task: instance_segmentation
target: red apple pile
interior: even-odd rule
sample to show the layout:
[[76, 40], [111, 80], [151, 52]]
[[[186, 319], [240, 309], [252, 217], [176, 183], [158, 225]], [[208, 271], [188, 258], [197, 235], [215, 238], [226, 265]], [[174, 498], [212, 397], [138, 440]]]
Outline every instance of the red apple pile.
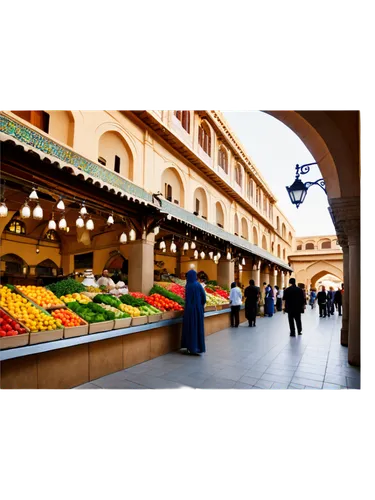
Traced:
[[6, 313], [0, 310], [0, 337], [13, 336], [20, 334], [27, 333], [27, 330], [21, 326], [18, 322], [9, 317]]

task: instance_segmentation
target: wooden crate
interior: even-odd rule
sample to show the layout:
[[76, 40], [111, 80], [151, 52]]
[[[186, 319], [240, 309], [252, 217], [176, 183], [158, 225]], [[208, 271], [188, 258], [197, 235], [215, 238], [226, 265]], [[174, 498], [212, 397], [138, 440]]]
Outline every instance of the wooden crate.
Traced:
[[21, 347], [29, 344], [30, 331], [23, 323], [18, 320], [11, 314], [3, 308], [0, 308], [4, 313], [8, 315], [11, 319], [17, 322], [21, 326], [26, 329], [27, 333], [14, 336], [4, 337], [0, 338], [0, 350], [4, 350], [10, 348]]
[[162, 319], [162, 315], [160, 312], [159, 314], [155, 314], [147, 316], [148, 322], [149, 323], [154, 323], [160, 321]]
[[216, 311], [216, 306], [212, 305], [208, 306], [207, 305], [204, 309], [205, 312], [212, 311]]
[[130, 327], [132, 324], [132, 319], [134, 318], [128, 317], [130, 318], [115, 319], [114, 321], [114, 325], [113, 329], [118, 329]]
[[95, 323], [93, 323], [89, 324], [89, 334], [98, 333], [112, 330], [114, 326], [114, 322], [115, 321], [111, 320], [110, 321], [106, 321]]
[[63, 338], [64, 332], [64, 328], [48, 331], [34, 332], [30, 332], [30, 345], [36, 344], [53, 341], [59, 340]]
[[132, 326], [137, 326], [145, 324], [148, 322], [147, 317], [148, 316], [140, 316], [138, 317], [133, 317], [132, 320]]

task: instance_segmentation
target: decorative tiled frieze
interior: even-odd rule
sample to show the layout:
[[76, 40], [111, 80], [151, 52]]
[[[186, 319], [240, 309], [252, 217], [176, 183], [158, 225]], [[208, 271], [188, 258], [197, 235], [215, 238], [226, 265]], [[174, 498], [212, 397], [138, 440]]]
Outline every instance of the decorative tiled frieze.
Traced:
[[11, 137], [44, 153], [53, 156], [65, 164], [71, 165], [79, 169], [95, 178], [122, 190], [129, 194], [146, 201], [152, 203], [152, 195], [143, 189], [100, 165], [92, 162], [71, 150], [55, 142], [51, 139], [2, 114], [0, 114], [0, 131]]

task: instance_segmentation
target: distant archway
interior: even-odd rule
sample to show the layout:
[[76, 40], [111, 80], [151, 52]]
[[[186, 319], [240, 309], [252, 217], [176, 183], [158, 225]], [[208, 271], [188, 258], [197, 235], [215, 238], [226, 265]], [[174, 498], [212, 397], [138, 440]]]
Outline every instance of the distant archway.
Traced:
[[244, 239], [248, 240], [249, 239], [248, 226], [247, 220], [243, 217], [241, 221], [241, 235]]
[[133, 159], [131, 151], [125, 139], [118, 131], [111, 130], [103, 133], [100, 137], [98, 147], [98, 161], [109, 170], [118, 174], [130, 180], [133, 180]]
[[268, 251], [267, 239], [266, 238], [264, 234], [262, 237], [262, 248], [267, 251]]
[[20, 275], [27, 274], [29, 269], [27, 264], [22, 258], [15, 254], [5, 254], [5, 255], [1, 256], [1, 272], [5, 274], [14, 275]]

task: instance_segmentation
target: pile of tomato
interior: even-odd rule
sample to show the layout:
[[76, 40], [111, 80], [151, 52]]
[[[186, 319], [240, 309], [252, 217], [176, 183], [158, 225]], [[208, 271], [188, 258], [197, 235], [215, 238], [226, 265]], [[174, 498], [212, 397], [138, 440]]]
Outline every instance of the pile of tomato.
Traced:
[[82, 324], [82, 320], [78, 316], [68, 309], [58, 309], [51, 312], [52, 316], [56, 319], [58, 324], [63, 326], [66, 327], [72, 327], [81, 326]]
[[134, 297], [135, 298], [141, 299], [145, 300], [147, 297], [146, 295], [140, 292], [130, 292], [130, 295]]
[[147, 296], [141, 297], [149, 304], [164, 312], [165, 311], [183, 311], [183, 308], [177, 303], [159, 294], [152, 294], [151, 296]]
[[211, 288], [212, 287], [206, 287], [206, 292], [211, 294], [214, 295], [219, 296], [225, 299], [228, 299], [229, 297], [229, 293], [219, 287], [215, 287]]
[[17, 321], [13, 320], [4, 312], [0, 310], [0, 337], [13, 336], [20, 334], [24, 334], [28, 331], [20, 325]]
[[171, 292], [179, 296], [184, 299], [185, 299], [185, 287], [178, 284], [174, 284], [170, 286], [169, 285], [168, 290]]

